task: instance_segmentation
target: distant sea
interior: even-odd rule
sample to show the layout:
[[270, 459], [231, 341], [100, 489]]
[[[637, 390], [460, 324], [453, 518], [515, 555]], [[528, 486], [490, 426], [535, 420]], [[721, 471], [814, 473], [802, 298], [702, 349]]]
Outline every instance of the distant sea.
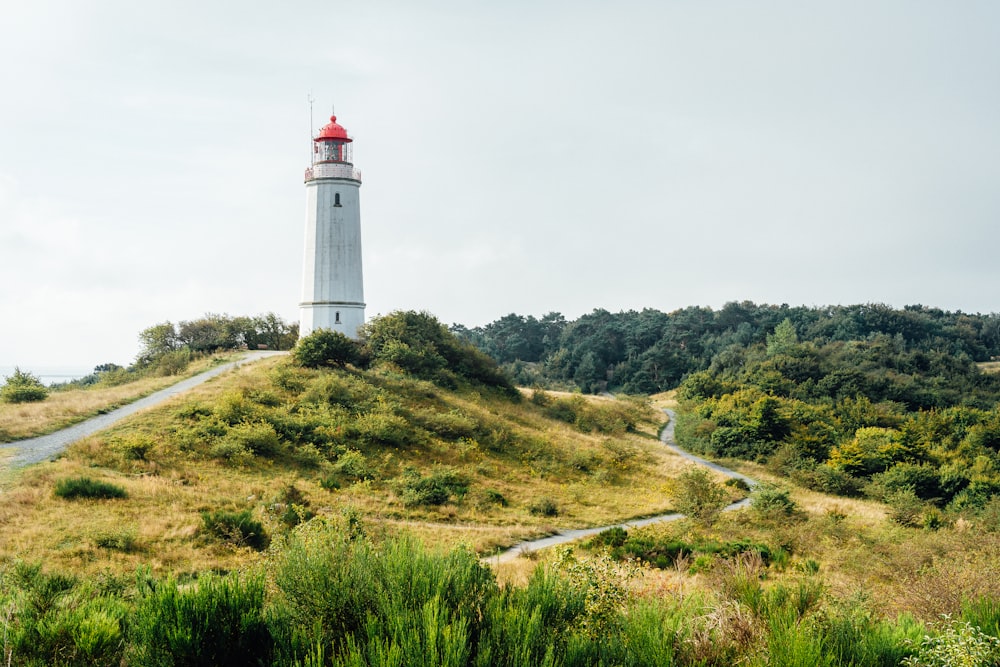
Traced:
[[[18, 365], [22, 371], [28, 372], [37, 377], [43, 384], [48, 385], [56, 383], [62, 383], [81, 378], [92, 373], [94, 368], [47, 366], [32, 366]], [[14, 373], [15, 366], [0, 366], [0, 383]]]

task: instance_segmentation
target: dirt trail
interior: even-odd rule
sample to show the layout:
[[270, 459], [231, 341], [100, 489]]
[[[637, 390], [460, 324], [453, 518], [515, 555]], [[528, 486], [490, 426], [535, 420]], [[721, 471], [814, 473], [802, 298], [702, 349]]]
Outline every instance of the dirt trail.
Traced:
[[[589, 537], [613, 527], [634, 528], [657, 523], [681, 519], [685, 515], [678, 513], [669, 513], [612, 525], [582, 529], [566, 529], [548, 537], [522, 542], [488, 559], [492, 563], [509, 562], [523, 554]], [[673, 410], [663, 409], [670, 419], [660, 434], [660, 441], [669, 449], [686, 459], [732, 478], [743, 479], [751, 488], [757, 485], [756, 480], [685, 451], [676, 444], [674, 434], [676, 415]], [[725, 507], [726, 511], [742, 508], [750, 503], [749, 497]]]

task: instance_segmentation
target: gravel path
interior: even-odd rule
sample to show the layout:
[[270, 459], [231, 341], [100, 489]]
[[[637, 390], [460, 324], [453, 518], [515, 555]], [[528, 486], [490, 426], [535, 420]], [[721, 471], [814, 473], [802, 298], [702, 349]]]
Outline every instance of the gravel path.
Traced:
[[172, 385], [124, 406], [47, 435], [0, 444], [0, 450], [9, 448], [14, 450], [13, 456], [9, 458], [1, 456], [3, 466], [15, 468], [33, 464], [52, 459], [73, 443], [102, 430], [139, 411], [159, 404], [168, 399], [191, 389], [233, 368], [267, 357], [287, 353], [278, 351], [249, 351], [236, 361], [226, 363]]
[[[490, 562], [499, 563], [512, 561], [523, 554], [589, 537], [613, 527], [636, 528], [656, 523], [678, 520], [685, 516], [679, 513], [668, 513], [613, 525], [582, 529], [567, 529], [548, 537], [521, 542], [494, 557], [489, 558]], [[676, 415], [673, 410], [663, 409], [670, 419], [660, 435], [661, 442], [669, 449], [686, 459], [732, 478], [742, 479], [752, 488], [757, 485], [756, 480], [690, 453], [680, 448], [676, 443], [674, 435]], [[750, 499], [746, 498], [728, 506], [725, 510], [735, 510], [749, 505]]]

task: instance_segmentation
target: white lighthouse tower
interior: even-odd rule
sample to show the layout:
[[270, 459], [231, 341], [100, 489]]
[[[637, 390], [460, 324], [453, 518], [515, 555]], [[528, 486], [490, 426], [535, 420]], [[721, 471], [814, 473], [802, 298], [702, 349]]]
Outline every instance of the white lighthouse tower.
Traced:
[[319, 329], [330, 329], [355, 339], [364, 321], [364, 307], [359, 194], [361, 182], [360, 172], [353, 167], [352, 140], [334, 115], [313, 140], [312, 166], [305, 171], [307, 199], [302, 300], [300, 304], [300, 337]]

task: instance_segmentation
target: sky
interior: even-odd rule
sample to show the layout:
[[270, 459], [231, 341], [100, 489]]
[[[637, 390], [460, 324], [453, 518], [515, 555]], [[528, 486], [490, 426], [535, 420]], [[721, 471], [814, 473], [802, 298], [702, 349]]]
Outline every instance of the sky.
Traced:
[[354, 139], [355, 166], [362, 170], [361, 206], [367, 316], [403, 309], [428, 310], [447, 324], [481, 325], [512, 312], [539, 316], [555, 310], [573, 319], [596, 308], [673, 310], [694, 305], [720, 307], [730, 301], [806, 305], [870, 303], [921, 304], [970, 312], [998, 312], [1000, 293], [1000, 3], [990, 0], [944, 3], [924, 0], [819, 2], [718, 0], [338, 2], [45, 0], [3, 1], [0, 42], [0, 367], [83, 367], [134, 360], [140, 330], [159, 322], [196, 319], [206, 313], [299, 315], [309, 137], [334, 111]]

